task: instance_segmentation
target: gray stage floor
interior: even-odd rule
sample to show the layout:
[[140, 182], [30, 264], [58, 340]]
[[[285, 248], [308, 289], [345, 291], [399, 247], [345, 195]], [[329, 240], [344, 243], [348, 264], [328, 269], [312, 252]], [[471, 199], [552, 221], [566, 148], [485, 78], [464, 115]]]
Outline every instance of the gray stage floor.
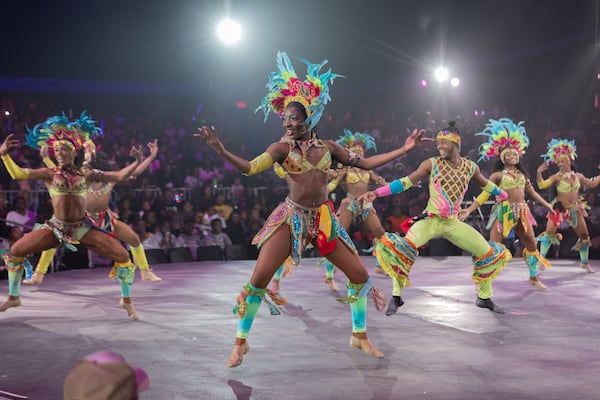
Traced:
[[[503, 316], [474, 306], [475, 292], [470, 276], [471, 265], [469, 257], [429, 258], [419, 257], [411, 275], [413, 285], [404, 292], [406, 303], [395, 316], [387, 317], [369, 304], [368, 329], [370, 338], [385, 354], [385, 359], [375, 359], [347, 346], [351, 330], [349, 307], [334, 300], [334, 296], [322, 281], [323, 269], [315, 269], [316, 259], [306, 259], [294, 275], [282, 281], [282, 293], [291, 303], [282, 307], [282, 316], [270, 316], [264, 305], [259, 312], [249, 339], [251, 349], [240, 368], [230, 369], [226, 365], [237, 325], [231, 308], [242, 285], [250, 276], [254, 261], [240, 261], [158, 265], [154, 269], [165, 281], [154, 284], [135, 279], [134, 300], [141, 320], [131, 322], [117, 305], [119, 297], [117, 282], [106, 279], [107, 268], [65, 271], [49, 275], [42, 286], [22, 288], [23, 306], [0, 313], [0, 390], [26, 395], [31, 399], [62, 399], [62, 380], [81, 357], [101, 349], [111, 349], [124, 355], [132, 365], [143, 366], [151, 377], [151, 387], [141, 395], [141, 399], [355, 399], [479, 399], [600, 399], [600, 274], [586, 274], [574, 260], [554, 260], [553, 267], [540, 275], [550, 289], [542, 293], [527, 284], [527, 268], [522, 260], [513, 260], [496, 281], [494, 300], [508, 311]], [[371, 274], [385, 293], [391, 293], [391, 282], [386, 276]], [[366, 265], [373, 271], [374, 258], [362, 257]], [[0, 293], [7, 294], [7, 281], [0, 281]], [[345, 280], [340, 273], [335, 278], [341, 288]], [[600, 271], [600, 262], [592, 261], [592, 266]]]

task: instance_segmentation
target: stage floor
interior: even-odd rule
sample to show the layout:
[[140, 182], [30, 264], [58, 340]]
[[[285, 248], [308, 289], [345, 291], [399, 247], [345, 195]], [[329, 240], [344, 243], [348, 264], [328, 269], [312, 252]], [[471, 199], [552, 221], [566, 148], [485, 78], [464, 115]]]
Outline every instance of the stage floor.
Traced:
[[[317, 259], [304, 259], [301, 267], [281, 282], [281, 293], [289, 299], [280, 316], [270, 316], [267, 307], [262, 305], [249, 338], [250, 350], [240, 368], [228, 368], [225, 364], [234, 340], [237, 317], [231, 313], [237, 294], [252, 272], [254, 261], [238, 261], [156, 265], [154, 271], [164, 279], [161, 283], [142, 282], [137, 276], [132, 297], [141, 319], [132, 322], [119, 307], [119, 283], [107, 279], [108, 268], [62, 271], [47, 276], [42, 287], [22, 287], [22, 306], [0, 314], [0, 390], [45, 400], [62, 399], [62, 384], [68, 372], [83, 356], [101, 349], [110, 349], [123, 354], [132, 365], [144, 367], [151, 379], [151, 387], [141, 395], [141, 400], [202, 399], [345, 399], [359, 400], [370, 399], [460, 399], [464, 400], [511, 399], [577, 400], [600, 399], [600, 274], [586, 274], [575, 260], [553, 260], [553, 267], [539, 275], [549, 289], [540, 292], [527, 283], [527, 268], [521, 259], [513, 260], [496, 280], [494, 300], [507, 311], [503, 316], [474, 306], [475, 292], [470, 276], [471, 258], [459, 256], [443, 258], [419, 257], [411, 274], [412, 286], [403, 293], [406, 304], [390, 317], [376, 311], [369, 300], [368, 331], [370, 339], [386, 354], [384, 359], [375, 359], [348, 346], [351, 329], [349, 306], [339, 303], [322, 280], [324, 270], [315, 268]], [[392, 291], [390, 278], [372, 272], [376, 284], [389, 297]], [[366, 265], [373, 272], [374, 257], [362, 257]], [[4, 298], [8, 289], [6, 280], [0, 282], [0, 292]], [[335, 278], [341, 289], [346, 281], [340, 272]], [[600, 262], [592, 259], [592, 267], [600, 271]]]

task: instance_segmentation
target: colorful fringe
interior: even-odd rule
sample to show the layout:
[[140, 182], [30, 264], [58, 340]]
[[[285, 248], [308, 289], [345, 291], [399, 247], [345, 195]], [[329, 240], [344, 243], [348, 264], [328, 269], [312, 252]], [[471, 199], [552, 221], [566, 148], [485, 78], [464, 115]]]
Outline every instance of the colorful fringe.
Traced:
[[[233, 313], [238, 315], [241, 320], [246, 316], [247, 308], [247, 297], [252, 296], [259, 298], [261, 302], [265, 302], [269, 308], [271, 315], [280, 315], [281, 312], [277, 306], [287, 304], [287, 300], [268, 289], [261, 289], [255, 288], [248, 282], [240, 293], [237, 298], [237, 303], [233, 309]], [[265, 296], [266, 293], [275, 304], [271, 303]]]
[[477, 257], [473, 255], [472, 259], [474, 266], [474, 271], [472, 277], [473, 280], [478, 283], [490, 281], [496, 278], [501, 271], [512, 258], [511, 253], [501, 244], [493, 242], [488, 242], [491, 248], [488, 253]]
[[416, 246], [409, 240], [395, 233], [386, 233], [376, 242], [376, 257], [378, 262], [381, 267], [390, 277], [398, 279], [404, 288], [410, 286], [409, 275], [412, 266], [418, 254]]

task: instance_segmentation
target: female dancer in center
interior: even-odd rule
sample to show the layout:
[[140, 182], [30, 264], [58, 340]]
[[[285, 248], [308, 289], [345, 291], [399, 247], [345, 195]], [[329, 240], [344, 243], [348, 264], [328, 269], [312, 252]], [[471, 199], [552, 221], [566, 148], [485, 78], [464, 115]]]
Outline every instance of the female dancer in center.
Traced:
[[275, 162], [279, 162], [288, 173], [289, 194], [285, 201], [276, 208], [252, 241], [260, 247], [257, 262], [249, 282], [245, 284], [234, 310], [240, 318], [235, 342], [228, 361], [228, 366], [233, 367], [239, 366], [249, 349], [247, 338], [255, 316], [266, 293], [271, 292], [266, 289], [274, 273], [290, 254], [297, 265], [305, 245], [311, 243], [348, 276], [348, 298], [338, 300], [349, 304], [352, 312], [352, 334], [350, 338], [350, 346], [364, 351], [374, 357], [380, 358], [384, 355], [368, 339], [366, 329], [366, 310], [367, 294], [372, 293], [378, 307], [382, 309], [384, 302], [380, 291], [374, 289], [367, 271], [357, 254], [348, 235], [335, 216], [331, 202], [327, 200], [327, 172], [334, 162], [370, 169], [380, 166], [408, 152], [421, 140], [422, 132], [413, 131], [402, 148], [387, 153], [365, 158], [352, 155], [332, 140], [323, 140], [318, 137], [315, 128], [329, 99], [329, 85], [338, 76], [330, 71], [319, 73], [326, 61], [316, 65], [304, 60], [308, 67], [307, 79], [302, 81], [298, 78], [286, 54], [279, 52], [277, 58], [278, 71], [270, 74], [268, 92], [259, 108], [264, 111], [266, 120], [271, 110], [281, 115], [285, 136], [279, 141], [271, 144], [264, 153], [250, 161], [240, 158], [227, 150], [219, 139], [215, 127], [201, 127], [198, 135], [221, 156], [246, 175], [253, 175], [269, 169]]

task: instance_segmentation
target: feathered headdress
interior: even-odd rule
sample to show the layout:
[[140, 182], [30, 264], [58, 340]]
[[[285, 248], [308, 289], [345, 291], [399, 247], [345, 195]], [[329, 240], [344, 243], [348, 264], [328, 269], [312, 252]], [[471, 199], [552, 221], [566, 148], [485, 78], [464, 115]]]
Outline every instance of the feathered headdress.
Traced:
[[528, 146], [530, 141], [526, 134], [523, 120], [515, 124], [510, 118], [502, 118], [498, 120], [490, 119], [486, 125], [484, 131], [474, 134], [488, 137], [488, 142], [484, 143], [479, 146], [479, 151], [480, 157], [478, 161], [495, 157], [500, 157], [503, 162], [502, 154], [505, 150], [510, 149], [516, 150], [520, 157], [525, 154], [525, 150]]
[[289, 103], [295, 101], [303, 104], [309, 116], [304, 123], [308, 125], [307, 131], [312, 130], [323, 115], [324, 107], [331, 99], [329, 95], [329, 85], [333, 83], [334, 79], [342, 76], [332, 73], [331, 69], [321, 74], [320, 69], [329, 61], [325, 60], [319, 64], [312, 64], [306, 60], [301, 59], [307, 66], [307, 78], [303, 81], [298, 78], [289, 58], [285, 52], [277, 52], [277, 71], [270, 73], [267, 85], [268, 92], [262, 100], [261, 105], [254, 111], [263, 110], [265, 123], [271, 110], [281, 116]]
[[547, 152], [541, 156], [547, 162], [556, 163], [560, 157], [568, 157], [568, 159], [572, 161], [577, 157], [576, 152], [576, 146], [574, 140], [560, 139], [555, 138], [550, 141], [547, 146]]
[[93, 145], [91, 138], [98, 135], [101, 129], [95, 126], [95, 122], [84, 110], [79, 119], [71, 122], [64, 113], [62, 115], [50, 117], [44, 122], [36, 125], [31, 129], [27, 128], [26, 144], [31, 147], [38, 149], [44, 146], [48, 147], [51, 156], [54, 156], [55, 146], [66, 144], [75, 151], [78, 151], [86, 146]]
[[363, 154], [368, 150], [372, 149], [376, 150], [376, 144], [374, 138], [370, 134], [357, 132], [353, 134], [350, 130], [344, 129], [344, 135], [339, 138], [336, 142], [343, 147], [349, 150], [353, 151], [357, 148], [361, 150]]

